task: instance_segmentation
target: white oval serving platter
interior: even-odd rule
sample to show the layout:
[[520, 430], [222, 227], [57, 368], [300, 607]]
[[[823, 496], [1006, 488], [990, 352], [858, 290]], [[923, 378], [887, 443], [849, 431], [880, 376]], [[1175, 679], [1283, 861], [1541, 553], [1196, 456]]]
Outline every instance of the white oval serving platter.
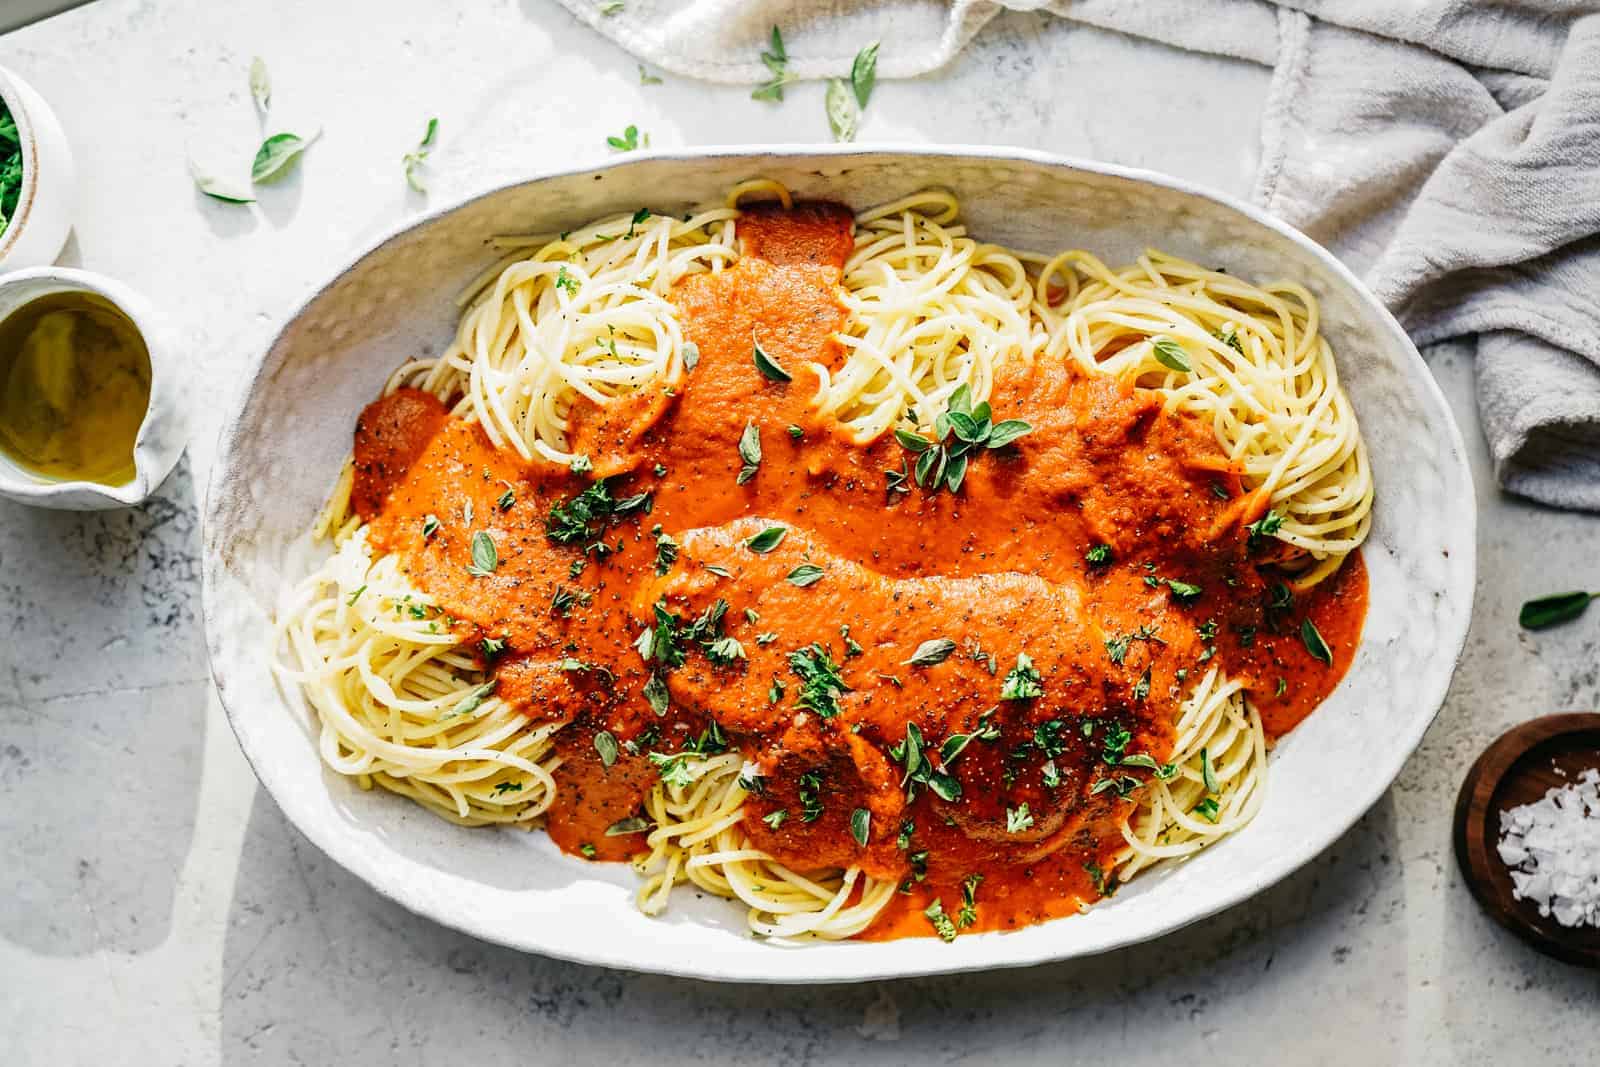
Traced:
[[[1341, 264], [1309, 239], [1251, 206], [1171, 177], [1011, 149], [799, 146], [756, 149], [706, 149], [638, 157], [508, 184], [410, 221], [334, 267], [247, 370], [238, 407], [224, 427], [205, 516], [204, 607], [213, 674], [245, 755], [286, 816], [328, 855], [386, 896], [421, 915], [493, 942], [575, 961], [726, 981], [834, 982], [1024, 965], [1095, 953], [1157, 937], [1243, 901], [1297, 869], [1342, 835], [1388, 788], [1439, 709], [1467, 631], [1474, 582], [1475, 500], [1461, 437], [1437, 386], [1399, 325]], [[775, 944], [749, 936], [740, 906], [679, 890], [667, 915], [650, 920], [633, 908], [637, 879], [625, 864], [592, 864], [559, 854], [543, 833], [459, 829], [382, 790], [365, 792], [322, 766], [309, 710], [279, 690], [268, 667], [271, 614], [282, 580], [303, 574], [304, 533], [348, 451], [356, 415], [400, 361], [440, 351], [454, 334], [457, 291], [497, 257], [486, 241], [498, 233], [558, 232], [596, 217], [644, 206], [663, 213], [721, 200], [729, 186], [756, 175], [779, 179], [801, 197], [838, 199], [860, 210], [932, 185], [957, 193], [972, 233], [1016, 248], [1047, 251], [1083, 246], [1111, 263], [1127, 262], [1149, 245], [1259, 281], [1293, 278], [1317, 295], [1342, 379], [1361, 421], [1377, 483], [1375, 522], [1366, 549], [1371, 607], [1354, 665], [1333, 696], [1274, 750], [1266, 806], [1247, 829], [1179, 867], [1140, 878], [1090, 913], [1011, 932], [873, 943]]]

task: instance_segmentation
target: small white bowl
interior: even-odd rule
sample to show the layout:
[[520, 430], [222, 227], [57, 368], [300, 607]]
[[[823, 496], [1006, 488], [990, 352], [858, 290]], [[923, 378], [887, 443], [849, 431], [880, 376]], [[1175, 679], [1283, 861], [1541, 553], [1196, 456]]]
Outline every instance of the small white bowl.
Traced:
[[170, 472], [185, 447], [181, 377], [176, 361], [176, 349], [168, 326], [145, 299], [118, 281], [90, 272], [65, 268], [41, 267], [0, 275], [0, 321], [34, 300], [55, 293], [79, 291], [96, 294], [111, 302], [128, 316], [143, 337], [148, 348], [152, 373], [150, 400], [134, 448], [135, 473], [127, 483], [113, 487], [90, 482], [47, 479], [25, 470], [0, 452], [0, 496], [28, 505], [67, 510], [103, 510], [135, 505], [150, 495]]
[[4, 231], [0, 233], [0, 271], [49, 265], [59, 256], [70, 231], [77, 200], [76, 170], [70, 146], [59, 121], [44, 99], [26, 82], [10, 70], [0, 67], [0, 95], [15, 120], [23, 158], [23, 182], [18, 203]]

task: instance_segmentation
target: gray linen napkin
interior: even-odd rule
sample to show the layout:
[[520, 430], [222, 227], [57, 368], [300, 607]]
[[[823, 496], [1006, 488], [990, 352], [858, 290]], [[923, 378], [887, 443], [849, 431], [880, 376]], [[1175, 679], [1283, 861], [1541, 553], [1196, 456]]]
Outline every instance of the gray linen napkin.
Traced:
[[561, 0], [573, 13], [642, 58], [676, 73], [719, 81], [758, 82], [769, 76], [758, 59], [772, 24], [783, 26], [793, 73], [804, 78], [845, 75], [860, 42], [881, 39], [880, 78], [914, 76], [945, 63], [1002, 8], [1048, 11], [1082, 23], [1270, 66], [1274, 72], [1263, 110], [1261, 163], [1253, 195], [1258, 202], [1328, 246], [1365, 277], [1421, 347], [1468, 336], [1476, 340], [1480, 413], [1499, 481], [1506, 489], [1556, 506], [1600, 510], [1600, 0], [949, 0], [631, 0], [608, 16], [605, 0]]

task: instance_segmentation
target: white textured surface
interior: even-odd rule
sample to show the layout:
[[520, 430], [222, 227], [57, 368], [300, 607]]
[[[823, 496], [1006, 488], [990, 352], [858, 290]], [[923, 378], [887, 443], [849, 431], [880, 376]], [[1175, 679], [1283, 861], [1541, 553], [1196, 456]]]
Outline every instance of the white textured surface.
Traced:
[[[602, 971], [493, 948], [412, 917], [335, 867], [300, 838], [256, 788], [206, 682], [197, 611], [197, 473], [209, 469], [218, 401], [233, 389], [240, 359], [329, 258], [419, 203], [401, 184], [398, 161], [433, 112], [445, 122], [433, 180], [440, 189], [543, 161], [603, 156], [602, 135], [637, 121], [659, 145], [826, 138], [819, 86], [802, 87], [777, 109], [748, 101], [740, 89], [638, 85], [635, 65], [542, 0], [477, 4], [467, 13], [424, 2], [174, 3], [101, 3], [0, 39], [0, 57], [50, 97], [75, 143], [86, 187], [78, 232], [65, 260], [124, 277], [179, 319], [192, 338], [199, 443], [154, 500], [140, 510], [89, 516], [0, 508], [0, 736], [0, 1046], [10, 1061], [195, 1063], [357, 1060], [672, 1063], [711, 1054], [744, 1062], [1171, 1062], [1177, 1057], [1307, 1063], [1577, 1062], [1600, 1042], [1595, 976], [1537, 956], [1479, 915], [1448, 854], [1448, 818], [1456, 784], [1478, 749], [1506, 725], [1545, 711], [1596, 706], [1598, 632], [1591, 623], [1528, 638], [1513, 626], [1521, 598], [1592, 577], [1595, 521], [1505, 500], [1492, 490], [1473, 412], [1470, 349], [1444, 345], [1430, 356], [1468, 440], [1482, 503], [1477, 621], [1449, 703], [1395, 787], [1359, 825], [1303, 871], [1250, 904], [1161, 942], [1090, 960], [986, 976], [775, 992]], [[875, 139], [996, 141], [1157, 167], [1173, 142], [1215, 148], [1198, 180], [1240, 193], [1249, 188], [1263, 70], [1170, 53], [1154, 76], [1138, 62], [1150, 49], [1032, 16], [1007, 16], [942, 75], [879, 88], [863, 134]], [[327, 127], [303, 172], [248, 214], [202, 202], [189, 188], [183, 148], [246, 159], [256, 135], [242, 72], [256, 51], [270, 59], [285, 115]], [[1128, 87], [1117, 99], [1090, 96], [1106, 83]]]

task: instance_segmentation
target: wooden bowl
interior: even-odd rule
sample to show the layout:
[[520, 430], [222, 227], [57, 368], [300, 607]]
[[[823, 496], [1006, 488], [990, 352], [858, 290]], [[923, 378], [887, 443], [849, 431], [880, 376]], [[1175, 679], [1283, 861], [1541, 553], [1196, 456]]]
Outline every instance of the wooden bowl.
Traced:
[[1539, 800], [1547, 790], [1574, 782], [1585, 769], [1600, 768], [1600, 713], [1567, 713], [1539, 718], [1514, 727], [1490, 745], [1468, 771], [1458, 796], [1454, 818], [1454, 847], [1465, 881], [1482, 907], [1499, 923], [1546, 955], [1580, 965], [1600, 968], [1600, 926], [1563, 927], [1552, 917], [1541, 917], [1536, 902], [1515, 899], [1509, 871], [1497, 853], [1501, 811]]

